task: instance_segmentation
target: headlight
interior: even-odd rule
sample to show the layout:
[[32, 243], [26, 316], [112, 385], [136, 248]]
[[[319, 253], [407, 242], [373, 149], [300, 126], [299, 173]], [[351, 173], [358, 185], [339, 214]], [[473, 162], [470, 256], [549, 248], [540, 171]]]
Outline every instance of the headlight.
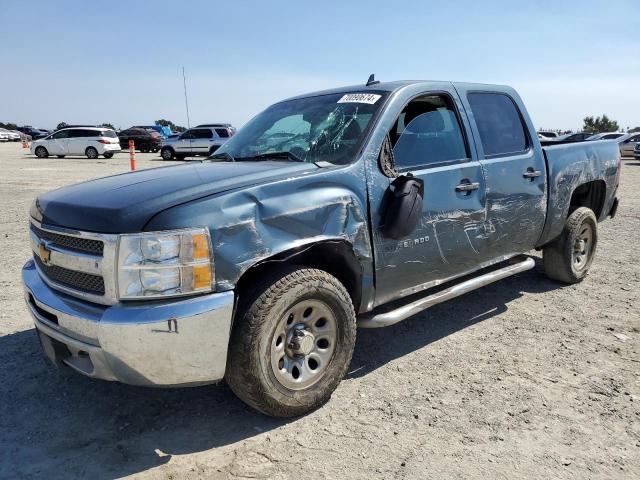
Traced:
[[209, 233], [207, 229], [197, 229], [120, 235], [119, 239], [117, 268], [119, 299], [136, 299], [169, 296], [176, 296], [211, 291], [214, 277], [214, 270]]

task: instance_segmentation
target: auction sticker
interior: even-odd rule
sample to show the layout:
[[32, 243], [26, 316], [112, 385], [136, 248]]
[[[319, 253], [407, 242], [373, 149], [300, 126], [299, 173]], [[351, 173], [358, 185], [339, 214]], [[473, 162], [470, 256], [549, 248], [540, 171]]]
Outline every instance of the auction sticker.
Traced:
[[351, 94], [346, 94], [339, 99], [337, 103], [356, 103], [375, 104], [382, 96], [377, 94], [363, 93], [353, 93]]

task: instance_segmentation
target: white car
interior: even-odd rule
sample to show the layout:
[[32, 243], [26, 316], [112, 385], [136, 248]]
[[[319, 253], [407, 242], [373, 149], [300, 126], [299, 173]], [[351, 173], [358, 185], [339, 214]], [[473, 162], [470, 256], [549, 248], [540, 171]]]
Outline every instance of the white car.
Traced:
[[[5, 141], [20, 141], [21, 137], [20, 134], [18, 134], [12, 131], [2, 128], [0, 128], [0, 134], [8, 139]], [[4, 141], [6, 140], [1, 140]]]
[[617, 132], [605, 132], [601, 133], [595, 134], [588, 138], [587, 141], [602, 140], [610, 140], [617, 139], [622, 136], [626, 134], [618, 132]]
[[45, 158], [52, 154], [62, 159], [65, 155], [84, 155], [91, 159], [97, 158], [100, 154], [107, 158], [111, 158], [113, 154], [121, 150], [119, 139], [114, 130], [101, 127], [71, 127], [61, 129], [51, 134], [44, 138], [33, 141], [30, 148], [31, 153], [40, 158]]
[[0, 131], [0, 142], [6, 142], [10, 141], [10, 138], [8, 133], [6, 132]]

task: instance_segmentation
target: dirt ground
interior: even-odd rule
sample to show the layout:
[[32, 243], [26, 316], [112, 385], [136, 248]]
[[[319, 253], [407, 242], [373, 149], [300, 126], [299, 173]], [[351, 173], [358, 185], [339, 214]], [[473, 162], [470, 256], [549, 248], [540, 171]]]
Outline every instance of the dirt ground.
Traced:
[[[19, 144], [0, 144], [0, 347], [0, 478], [108, 478], [132, 476], [143, 478], [331, 478], [473, 479], [558, 478], [640, 478], [640, 260], [636, 252], [640, 238], [640, 161], [624, 160], [620, 194], [622, 201], [616, 220], [601, 224], [597, 256], [588, 279], [575, 286], [562, 286], [546, 279], [537, 268], [449, 302], [395, 326], [376, 330], [360, 330], [350, 372], [326, 406], [304, 417], [292, 420], [269, 419], [247, 408], [224, 385], [174, 390], [147, 389], [87, 379], [78, 375], [59, 373], [44, 360], [22, 297], [19, 269], [30, 254], [27, 238], [27, 220], [30, 201], [41, 192], [75, 182], [128, 170], [128, 157], [124, 153], [111, 159], [64, 158], [42, 160], [26, 155]], [[154, 154], [137, 155], [140, 169], [166, 165]]]

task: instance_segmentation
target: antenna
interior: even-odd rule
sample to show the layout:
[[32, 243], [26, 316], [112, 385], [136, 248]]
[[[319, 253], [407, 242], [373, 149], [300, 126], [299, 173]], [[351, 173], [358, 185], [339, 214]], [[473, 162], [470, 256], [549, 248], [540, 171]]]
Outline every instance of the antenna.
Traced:
[[184, 66], [182, 67], [183, 83], [185, 99], [185, 103], [187, 118], [187, 123], [189, 129], [190, 127], [190, 121], [189, 112], [188, 101], [186, 83], [185, 71]]
[[380, 82], [375, 80], [375, 75], [373, 74], [371, 74], [368, 79], [366, 86], [368, 86], [380, 83]]

